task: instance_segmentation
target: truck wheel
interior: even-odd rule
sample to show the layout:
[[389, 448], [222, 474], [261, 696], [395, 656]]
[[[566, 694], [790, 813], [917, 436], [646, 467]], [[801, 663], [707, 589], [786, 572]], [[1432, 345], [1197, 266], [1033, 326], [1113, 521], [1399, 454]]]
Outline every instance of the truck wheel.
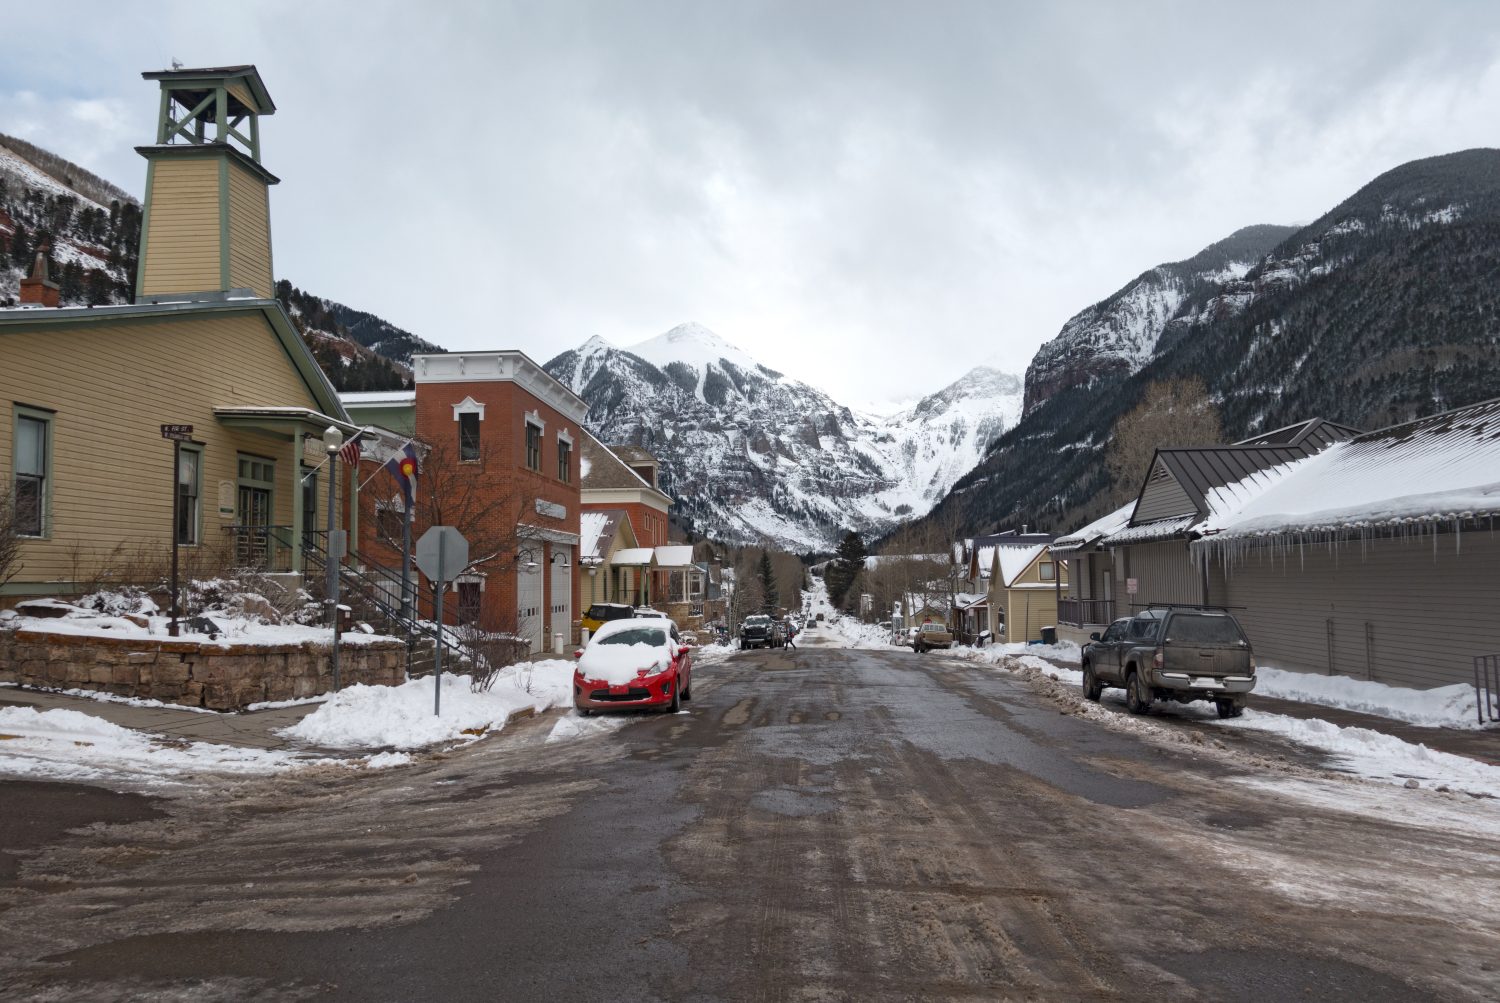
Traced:
[[1134, 714], [1144, 714], [1149, 713], [1153, 699], [1142, 675], [1132, 669], [1127, 676], [1126, 685], [1126, 701], [1128, 710]]
[[1092, 702], [1098, 702], [1101, 698], [1104, 687], [1099, 681], [1091, 664], [1085, 663], [1083, 670], [1083, 690], [1085, 698]]
[[1215, 703], [1218, 716], [1222, 719], [1235, 718], [1241, 716], [1244, 711], [1244, 703], [1232, 699], [1217, 699]]

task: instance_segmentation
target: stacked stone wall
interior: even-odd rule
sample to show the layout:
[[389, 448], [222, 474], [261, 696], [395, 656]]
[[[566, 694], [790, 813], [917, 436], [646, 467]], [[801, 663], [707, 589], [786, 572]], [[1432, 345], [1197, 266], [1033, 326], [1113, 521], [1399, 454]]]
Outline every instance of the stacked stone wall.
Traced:
[[[0, 681], [51, 689], [83, 689], [224, 711], [241, 710], [254, 703], [316, 696], [332, 689], [330, 646], [325, 643], [261, 645], [87, 636], [23, 629], [0, 632]], [[340, 647], [340, 684], [398, 685], [405, 680], [405, 644], [393, 639]]]

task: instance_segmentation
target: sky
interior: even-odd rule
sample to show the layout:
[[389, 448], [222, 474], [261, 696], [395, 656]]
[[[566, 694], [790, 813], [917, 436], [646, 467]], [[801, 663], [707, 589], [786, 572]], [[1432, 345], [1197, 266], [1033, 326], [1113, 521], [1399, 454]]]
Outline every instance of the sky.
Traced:
[[448, 349], [521, 349], [541, 362], [596, 335], [624, 347], [691, 320], [703, 324], [773, 368], [821, 387], [843, 403], [879, 409], [938, 389], [979, 363], [1018, 373], [1069, 317], [1158, 263], [1183, 259], [1246, 224], [1310, 222], [1380, 173], [1409, 160], [1500, 142], [1500, 4], [1489, 2], [1204, 3], [814, 2], [401, 2], [55, 3], [10, 5], [0, 77], [0, 129], [62, 154], [139, 196], [146, 166], [132, 147], [153, 141], [157, 96], [141, 70], [254, 62], [279, 108], [262, 126], [262, 162], [282, 179], [271, 199], [276, 274], [306, 290], [374, 313]]

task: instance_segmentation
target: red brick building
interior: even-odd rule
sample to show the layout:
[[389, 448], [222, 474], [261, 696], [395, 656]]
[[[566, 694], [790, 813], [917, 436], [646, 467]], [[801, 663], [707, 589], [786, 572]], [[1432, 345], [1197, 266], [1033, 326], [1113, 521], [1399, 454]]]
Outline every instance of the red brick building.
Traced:
[[[471, 567], [455, 584], [454, 616], [493, 631], [514, 632], [531, 640], [534, 651], [550, 647], [555, 634], [571, 645], [579, 618], [577, 568], [584, 402], [520, 351], [496, 351], [414, 356], [415, 389], [409, 401], [384, 394], [378, 404], [383, 425], [394, 425], [392, 409], [411, 408], [413, 434], [426, 449], [419, 490], [417, 537], [432, 523], [455, 525], [469, 538]], [[385, 563], [401, 560], [394, 546], [400, 524], [390, 483], [369, 493], [371, 511], [362, 514], [361, 551]]]

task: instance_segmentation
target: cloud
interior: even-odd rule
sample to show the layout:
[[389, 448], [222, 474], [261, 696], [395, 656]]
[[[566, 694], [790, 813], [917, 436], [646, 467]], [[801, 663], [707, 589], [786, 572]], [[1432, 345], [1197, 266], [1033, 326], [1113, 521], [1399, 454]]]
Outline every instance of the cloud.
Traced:
[[519, 347], [542, 360], [595, 334], [628, 345], [690, 318], [708, 325], [776, 368], [855, 401], [928, 393], [981, 361], [1018, 371], [1067, 318], [1159, 261], [1181, 259], [1248, 223], [1311, 220], [1374, 176], [1406, 160], [1486, 143], [1500, 91], [1499, 9], [1475, 2], [1421, 8], [1394, 0], [1348, 5], [1269, 2], [1216, 11], [1188, 4], [787, 3], [301, 4], [278, 1], [240, 10], [232, 24], [199, 17], [197, 4], [83, 5], [64, 34], [47, 11], [12, 14], [16, 35], [40, 41], [10, 51], [0, 73], [0, 131], [16, 131], [137, 192], [144, 169], [129, 147], [149, 139], [156, 101], [137, 73], [177, 57], [191, 64], [257, 62], [280, 110], [263, 128], [266, 165], [285, 180], [272, 197], [278, 274], [455, 348]]

